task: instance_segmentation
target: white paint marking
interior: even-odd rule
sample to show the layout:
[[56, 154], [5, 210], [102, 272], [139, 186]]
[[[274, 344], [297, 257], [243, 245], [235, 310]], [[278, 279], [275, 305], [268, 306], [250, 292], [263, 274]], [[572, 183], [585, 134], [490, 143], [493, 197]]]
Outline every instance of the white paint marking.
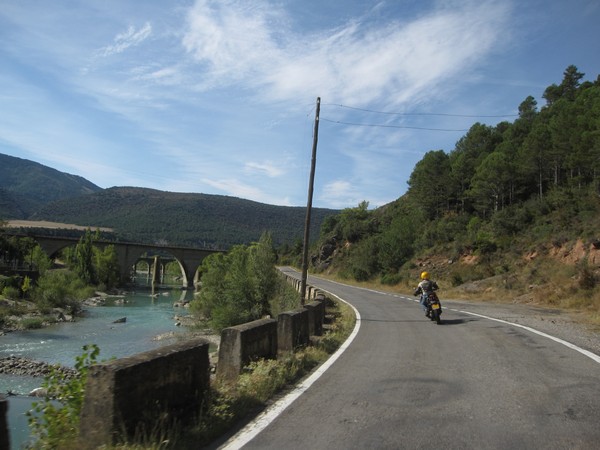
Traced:
[[[250, 441], [263, 430], [280, 414], [314, 383], [341, 355], [347, 349], [358, 333], [361, 319], [360, 313], [353, 306], [336, 295], [323, 289], [318, 288], [352, 307], [356, 316], [356, 325], [348, 338], [333, 355], [310, 376], [296, 387], [288, 394], [273, 404], [219, 448], [219, 450], [236, 450], [241, 448]], [[521, 328], [552, 340], [579, 352], [600, 364], [600, 356], [561, 339], [555, 337], [526, 326], [487, 316], [467, 311], [448, 308], [449, 310], [490, 320]], [[378, 291], [366, 288], [354, 287], [367, 291], [386, 295], [411, 301], [418, 302], [418, 299]], [[335, 281], [327, 280], [333, 283], [343, 285]]]
[[537, 330], [536, 329], [519, 324], [471, 312], [462, 310], [450, 309], [454, 311], [482, 318], [510, 325], [516, 327], [521, 328], [533, 333], [552, 340], [578, 352], [590, 358], [596, 362], [600, 364], [600, 356], [597, 355], [587, 350], [581, 348], [569, 342]]
[[[452, 308], [445, 308], [451, 311], [462, 313], [498, 322], [516, 327], [521, 328], [538, 335], [549, 339], [561, 344], [586, 356], [590, 358], [595, 362], [600, 363], [600, 356], [594, 353], [579, 347], [569, 342], [553, 336], [530, 327], [500, 319], [471, 312]], [[414, 299], [398, 295], [393, 295], [395, 297], [412, 301], [418, 302], [418, 299]]]
[[343, 353], [347, 349], [358, 333], [360, 326], [360, 314], [354, 307], [337, 296], [320, 288], [319, 289], [349, 305], [354, 310], [356, 317], [356, 324], [351, 334], [335, 353], [312, 374], [305, 380], [297, 386], [288, 394], [273, 404], [269, 407], [224, 444], [218, 449], [227, 450], [236, 450], [241, 448], [251, 440], [265, 428], [280, 414], [311, 386]]

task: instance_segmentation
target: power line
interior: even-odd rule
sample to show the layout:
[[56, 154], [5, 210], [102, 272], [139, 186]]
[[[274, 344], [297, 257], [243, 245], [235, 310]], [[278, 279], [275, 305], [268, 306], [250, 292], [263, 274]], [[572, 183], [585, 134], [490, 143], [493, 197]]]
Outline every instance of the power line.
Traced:
[[469, 129], [449, 129], [433, 128], [421, 127], [407, 126], [393, 125], [373, 124], [369, 124], [355, 123], [340, 121], [336, 121], [321, 117], [320, 120], [329, 122], [337, 124], [349, 125], [353, 126], [374, 127], [392, 128], [407, 129], [421, 130], [432, 131], [457, 132], [467, 132]]
[[513, 117], [517, 117], [519, 114], [492, 115], [470, 115], [460, 114], [438, 113], [410, 113], [392, 112], [371, 110], [363, 108], [355, 107], [339, 104], [330, 103], [325, 105], [332, 106], [366, 112], [380, 114], [390, 115], [411, 116], [439, 116], [452, 117], [475, 118], [494, 118]]

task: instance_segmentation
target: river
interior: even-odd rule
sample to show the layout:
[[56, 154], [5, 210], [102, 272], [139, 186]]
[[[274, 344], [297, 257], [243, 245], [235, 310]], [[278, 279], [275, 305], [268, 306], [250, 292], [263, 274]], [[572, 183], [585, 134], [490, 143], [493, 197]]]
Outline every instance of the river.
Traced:
[[[71, 323], [56, 324], [42, 329], [12, 332], [0, 337], [0, 359], [12, 355], [52, 363], [57, 363], [70, 367], [74, 366], [76, 357], [82, 354], [82, 347], [87, 344], [95, 344], [100, 348], [99, 361], [128, 356], [173, 343], [186, 331], [185, 327], [177, 326], [176, 315], [187, 315], [187, 309], [174, 306], [178, 302], [192, 299], [193, 291], [183, 290], [178, 286], [160, 286], [154, 291], [149, 288], [137, 286], [135, 291], [119, 297], [125, 301], [114, 304], [85, 308], [84, 316]], [[40, 386], [43, 379], [39, 378], [7, 375], [0, 375], [0, 393], [10, 392], [17, 395], [8, 396], [9, 405], [8, 418], [12, 450], [20, 449], [29, 439], [29, 429], [25, 413], [35, 399], [26, 395], [33, 389]], [[116, 319], [126, 318], [125, 323], [114, 323]]]

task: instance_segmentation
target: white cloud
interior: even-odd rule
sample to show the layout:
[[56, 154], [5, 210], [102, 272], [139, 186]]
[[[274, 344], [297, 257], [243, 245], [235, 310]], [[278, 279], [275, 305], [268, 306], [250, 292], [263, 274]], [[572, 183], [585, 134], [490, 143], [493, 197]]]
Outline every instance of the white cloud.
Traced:
[[118, 34], [114, 39], [114, 43], [98, 50], [98, 54], [105, 57], [121, 53], [131, 47], [139, 45], [151, 35], [152, 31], [152, 25], [147, 21], [141, 28], [136, 30], [135, 26], [130, 26], [126, 32]]
[[249, 162], [245, 164], [244, 170], [249, 173], [257, 173], [261, 175], [265, 175], [271, 178], [279, 177], [286, 172], [280, 167], [275, 166], [273, 163], [269, 162], [260, 163], [254, 162]]
[[272, 61], [279, 59], [279, 50], [273, 38], [274, 30], [268, 25], [276, 14], [273, 9], [254, 2], [218, 1], [198, 0], [188, 14], [188, 29], [183, 39], [182, 43], [187, 52], [191, 53], [196, 60], [209, 65], [214, 81], [221, 78], [238, 80], [263, 71], [268, 62], [265, 58], [269, 56]]
[[305, 96], [306, 92], [319, 92], [330, 101], [343, 101], [364, 104], [377, 100], [388, 100], [393, 105], [430, 93], [432, 87], [461, 73], [472, 63], [489, 54], [492, 47], [509, 38], [504, 30], [509, 11], [506, 2], [451, 1], [451, 7], [442, 7], [408, 23], [393, 21], [383, 25], [379, 22], [354, 20], [342, 27], [304, 35], [294, 34], [287, 25], [291, 20], [283, 10], [278, 10], [276, 6], [255, 2], [198, 0], [188, 14], [188, 27], [182, 42], [186, 49], [197, 61], [205, 66], [205, 82], [223, 84], [243, 82], [263, 87], [272, 99], [286, 100]]
[[343, 180], [335, 180], [326, 184], [323, 189], [321, 194], [318, 199], [333, 208], [344, 208], [350, 205], [356, 206], [363, 200], [358, 193], [356, 186], [351, 183], [351, 182]]
[[282, 197], [282, 198], [267, 194], [255, 187], [243, 183], [238, 180], [233, 179], [228, 179], [213, 180], [209, 179], [203, 179], [202, 182], [212, 187], [224, 192], [228, 195], [232, 196], [269, 204], [285, 206], [291, 206], [288, 197]]

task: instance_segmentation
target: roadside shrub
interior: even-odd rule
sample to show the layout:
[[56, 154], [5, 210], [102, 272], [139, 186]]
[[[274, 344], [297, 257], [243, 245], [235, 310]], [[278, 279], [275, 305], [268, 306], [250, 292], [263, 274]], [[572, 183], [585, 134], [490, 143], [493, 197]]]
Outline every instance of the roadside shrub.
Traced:
[[491, 236], [487, 232], [480, 231], [477, 236], [475, 243], [475, 247], [480, 254], [487, 254], [495, 252], [497, 249], [497, 244], [493, 240]]
[[385, 274], [381, 276], [381, 283], [385, 285], [396, 285], [402, 282], [404, 277], [400, 274], [396, 273], [394, 274]]
[[578, 281], [580, 289], [588, 290], [592, 290], [596, 286], [597, 282], [594, 272], [590, 269], [586, 262], [579, 267], [579, 274]]
[[454, 288], [455, 287], [462, 285], [464, 281], [463, 280], [462, 276], [458, 273], [457, 272], [453, 272], [451, 275], [451, 280], [450, 278], [451, 284]]
[[353, 246], [352, 247], [349, 253], [347, 263], [348, 264], [347, 271], [354, 280], [359, 281], [366, 281], [370, 279], [378, 273], [380, 268], [379, 261], [379, 247], [377, 239], [374, 237], [363, 240]]

